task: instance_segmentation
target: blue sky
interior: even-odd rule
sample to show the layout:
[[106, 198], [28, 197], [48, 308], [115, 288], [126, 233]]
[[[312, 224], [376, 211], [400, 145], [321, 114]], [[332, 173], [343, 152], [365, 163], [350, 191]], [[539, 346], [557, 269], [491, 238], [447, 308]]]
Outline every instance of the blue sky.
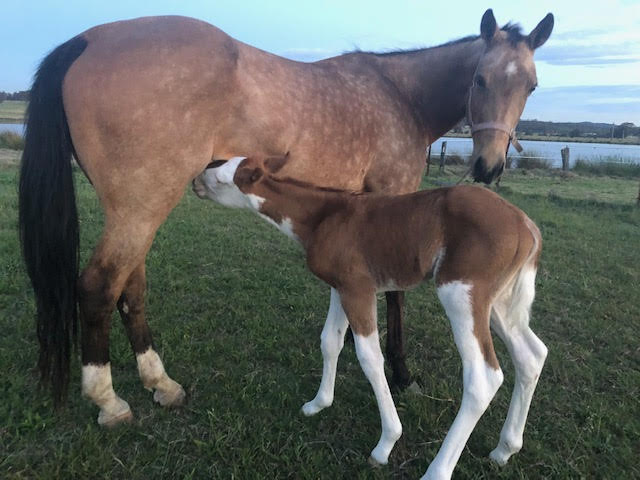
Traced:
[[519, 22], [527, 34], [549, 11], [555, 15], [555, 28], [550, 40], [535, 53], [540, 86], [528, 103], [522, 118], [559, 121], [633, 122], [640, 126], [640, 0], [495, 1], [489, 2], [470, 1], [442, 2], [422, 0], [317, 1], [312, 2], [276, 0], [268, 1], [239, 0], [233, 1], [128, 1], [116, 0], [95, 2], [89, 1], [7, 0], [3, 4], [0, 22], [0, 90], [11, 91], [28, 89], [33, 71], [43, 55], [60, 43], [88, 28], [101, 23], [146, 15], [177, 14], [196, 17], [214, 24], [236, 38], [259, 48], [297, 60], [310, 61], [339, 54], [357, 47], [366, 50], [381, 50], [429, 46], [479, 32], [480, 19], [486, 8], [492, 7], [500, 25], [510, 21]]

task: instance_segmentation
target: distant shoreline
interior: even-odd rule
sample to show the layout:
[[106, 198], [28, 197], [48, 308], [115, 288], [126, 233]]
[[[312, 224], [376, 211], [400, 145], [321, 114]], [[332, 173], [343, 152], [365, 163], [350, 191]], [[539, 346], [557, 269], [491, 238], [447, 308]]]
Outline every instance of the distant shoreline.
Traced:
[[[580, 137], [556, 136], [523, 135], [522, 135], [516, 135], [519, 140], [535, 141], [554, 142], [593, 143], [612, 144], [621, 145], [640, 145], [640, 139], [625, 139], [601, 137], [590, 138]], [[471, 138], [470, 134], [448, 133], [443, 136], [445, 138]]]

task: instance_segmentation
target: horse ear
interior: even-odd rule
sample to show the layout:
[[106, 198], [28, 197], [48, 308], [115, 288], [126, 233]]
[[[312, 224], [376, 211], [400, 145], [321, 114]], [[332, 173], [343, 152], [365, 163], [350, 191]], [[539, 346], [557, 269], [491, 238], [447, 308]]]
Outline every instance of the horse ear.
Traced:
[[285, 156], [279, 157], [272, 157], [268, 158], [264, 161], [264, 165], [267, 171], [273, 174], [279, 171], [287, 162], [289, 153], [287, 152]]
[[554, 23], [554, 17], [552, 13], [548, 13], [540, 22], [528, 36], [527, 39], [528, 44], [531, 49], [534, 50], [544, 44], [549, 37], [553, 29]]
[[481, 30], [481, 36], [487, 43], [491, 41], [495, 35], [498, 30], [497, 23], [494, 16], [492, 9], [488, 9], [484, 14], [481, 21], [480, 32]]

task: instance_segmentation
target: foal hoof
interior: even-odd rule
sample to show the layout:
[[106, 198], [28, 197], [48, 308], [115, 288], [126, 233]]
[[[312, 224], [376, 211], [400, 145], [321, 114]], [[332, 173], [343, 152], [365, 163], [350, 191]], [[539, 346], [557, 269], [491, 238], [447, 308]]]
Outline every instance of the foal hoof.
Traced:
[[183, 388], [179, 384], [175, 383], [175, 388], [168, 390], [163, 391], [156, 389], [153, 397], [155, 402], [159, 403], [162, 407], [177, 407], [182, 406], [185, 402], [186, 394]]
[[505, 451], [498, 447], [492, 451], [489, 455], [490, 459], [495, 463], [501, 467], [506, 465], [509, 459], [512, 454]]
[[382, 463], [377, 460], [372, 456], [369, 456], [368, 461], [369, 465], [370, 465], [375, 468], [378, 468], [384, 465], [388, 462]]

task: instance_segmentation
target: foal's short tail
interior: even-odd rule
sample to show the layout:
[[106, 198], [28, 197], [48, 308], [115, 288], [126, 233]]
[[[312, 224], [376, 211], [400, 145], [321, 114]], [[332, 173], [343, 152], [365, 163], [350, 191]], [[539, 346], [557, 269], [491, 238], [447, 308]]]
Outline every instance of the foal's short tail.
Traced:
[[19, 184], [19, 231], [26, 268], [34, 290], [37, 309], [37, 334], [40, 346], [38, 365], [43, 383], [51, 385], [55, 404], [59, 405], [65, 399], [69, 380], [71, 344], [77, 338], [77, 293], [79, 232], [71, 160], [73, 148], [62, 97], [63, 80], [72, 63], [82, 54], [87, 44], [84, 38], [76, 37], [58, 47], [43, 60], [35, 76], [31, 91]]
[[542, 238], [539, 230], [533, 221], [525, 217], [526, 224], [532, 235], [534, 242], [530, 253], [517, 274], [511, 297], [511, 302], [509, 303], [507, 316], [514, 324], [521, 325], [528, 325], [531, 306], [533, 302], [535, 294], [535, 280], [538, 258], [540, 254], [542, 245]]

